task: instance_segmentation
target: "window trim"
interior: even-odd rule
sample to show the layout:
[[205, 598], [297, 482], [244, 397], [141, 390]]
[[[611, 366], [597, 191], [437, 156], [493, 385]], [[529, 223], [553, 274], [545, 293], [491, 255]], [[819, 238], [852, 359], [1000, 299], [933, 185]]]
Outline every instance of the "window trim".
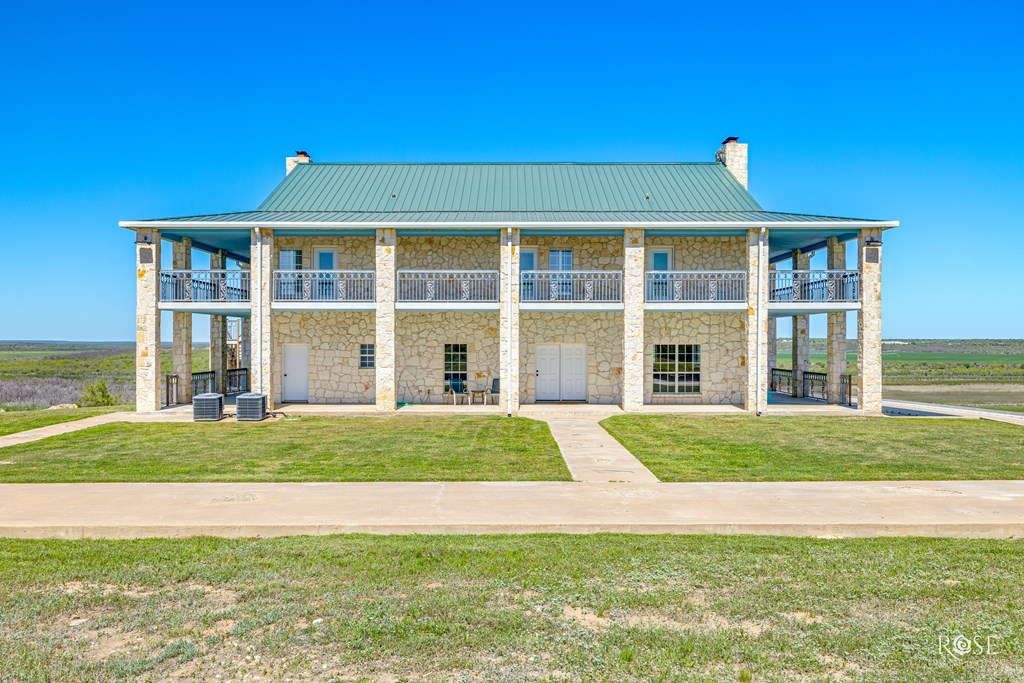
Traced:
[[645, 248], [647, 260], [646, 268], [648, 271], [655, 272], [653, 258], [655, 253], [668, 253], [668, 268], [664, 271], [656, 271], [659, 272], [670, 272], [675, 270], [674, 255], [674, 247], [670, 246], [655, 246]]
[[314, 246], [312, 250], [313, 256], [313, 266], [312, 270], [325, 270], [323, 269], [319, 268], [319, 254], [325, 252], [332, 253], [333, 257], [334, 268], [326, 270], [340, 270], [340, 258], [339, 249], [334, 246], [322, 245], [320, 246]]
[[[278, 250], [278, 269], [284, 271], [299, 271], [303, 270], [303, 265], [302, 261], [303, 255], [303, 250], [300, 248], [282, 248]], [[282, 263], [281, 256], [286, 252], [297, 254], [294, 268], [286, 268]]]

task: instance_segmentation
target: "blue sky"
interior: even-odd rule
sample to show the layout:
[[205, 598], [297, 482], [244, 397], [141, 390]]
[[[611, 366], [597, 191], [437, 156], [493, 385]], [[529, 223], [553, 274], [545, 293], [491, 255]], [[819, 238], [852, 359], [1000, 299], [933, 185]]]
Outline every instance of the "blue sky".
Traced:
[[[0, 11], [0, 131], [4, 156], [0, 174], [0, 339], [130, 340], [134, 335], [133, 235], [115, 225], [119, 219], [253, 209], [282, 177], [284, 157], [300, 147], [322, 161], [482, 161], [709, 160], [725, 135], [737, 135], [750, 144], [750, 189], [767, 209], [902, 220], [903, 227], [885, 234], [884, 333], [885, 337], [1024, 337], [1024, 137], [1020, 133], [1024, 56], [1017, 33], [1023, 11], [1013, 4], [861, 3], [666, 3], [409, 3], [301, 3], [52, 4], [7, 2]], [[812, 334], [822, 334], [825, 316], [815, 316]]]

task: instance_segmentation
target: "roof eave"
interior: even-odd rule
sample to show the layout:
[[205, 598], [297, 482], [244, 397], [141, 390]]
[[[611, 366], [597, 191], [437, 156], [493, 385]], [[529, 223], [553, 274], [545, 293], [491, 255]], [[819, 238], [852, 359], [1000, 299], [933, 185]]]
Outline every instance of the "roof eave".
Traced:
[[747, 221], [645, 222], [630, 221], [594, 222], [577, 221], [569, 222], [536, 221], [532, 222], [489, 222], [485, 221], [463, 222], [392, 222], [270, 221], [119, 221], [119, 227], [130, 229], [223, 229], [227, 228], [244, 229], [260, 228], [277, 229], [366, 229], [389, 228], [431, 228], [442, 229], [517, 228], [583, 229], [605, 228], [610, 229], [640, 228], [648, 229], [726, 229], [749, 228], [804, 229], [839, 228], [862, 229], [869, 228], [888, 229], [898, 227], [900, 221]]

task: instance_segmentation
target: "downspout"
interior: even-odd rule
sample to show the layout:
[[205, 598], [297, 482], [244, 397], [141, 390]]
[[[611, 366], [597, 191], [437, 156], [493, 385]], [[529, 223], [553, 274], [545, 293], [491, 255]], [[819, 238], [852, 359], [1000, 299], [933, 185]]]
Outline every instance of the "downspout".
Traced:
[[761, 398], [762, 376], [763, 369], [762, 364], [762, 328], [763, 276], [764, 240], [766, 231], [766, 227], [761, 227], [758, 238], [757, 270], [756, 334], [756, 369], [755, 392], [755, 408], [757, 416], [761, 416]]
[[512, 375], [511, 349], [513, 344], [512, 337], [512, 327], [513, 285], [512, 281], [513, 271], [513, 229], [510, 225], [507, 229], [507, 270], [508, 276], [506, 286], [506, 318], [508, 347], [505, 360], [506, 370], [503, 382], [506, 388], [506, 402], [507, 416], [512, 417], [511, 403], [512, 393], [511, 379]]

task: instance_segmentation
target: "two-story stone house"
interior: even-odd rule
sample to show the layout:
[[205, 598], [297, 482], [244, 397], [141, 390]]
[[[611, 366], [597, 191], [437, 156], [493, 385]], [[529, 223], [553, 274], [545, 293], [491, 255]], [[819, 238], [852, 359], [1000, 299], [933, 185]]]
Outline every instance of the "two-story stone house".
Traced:
[[[373, 404], [385, 414], [400, 404], [452, 401], [451, 386], [490, 390], [509, 415], [523, 403], [579, 401], [614, 404], [633, 411], [646, 404], [729, 403], [760, 413], [766, 411], [770, 368], [774, 367], [776, 317], [793, 316], [796, 383], [807, 368], [807, 315], [828, 314], [828, 401], [839, 402], [846, 394], [846, 314], [857, 312], [859, 408], [872, 414], [881, 411], [881, 232], [899, 223], [765, 211], [747, 190], [747, 146], [729, 137], [710, 163], [514, 163], [404, 164], [314, 163], [304, 151], [286, 160], [286, 178], [255, 211], [121, 222], [137, 234], [137, 409], [159, 410], [165, 386], [159, 363], [160, 311], [173, 311], [176, 401], [188, 402], [193, 313], [211, 315], [211, 370], [224, 374], [226, 318], [242, 318], [242, 364], [250, 368], [252, 389], [268, 394], [272, 405], [292, 402]], [[210, 270], [192, 270], [193, 250], [210, 252]], [[828, 270], [809, 270], [810, 254], [827, 249]], [[161, 271], [161, 245], [173, 249], [173, 269]], [[857, 248], [857, 269], [847, 269], [847, 243]]]

